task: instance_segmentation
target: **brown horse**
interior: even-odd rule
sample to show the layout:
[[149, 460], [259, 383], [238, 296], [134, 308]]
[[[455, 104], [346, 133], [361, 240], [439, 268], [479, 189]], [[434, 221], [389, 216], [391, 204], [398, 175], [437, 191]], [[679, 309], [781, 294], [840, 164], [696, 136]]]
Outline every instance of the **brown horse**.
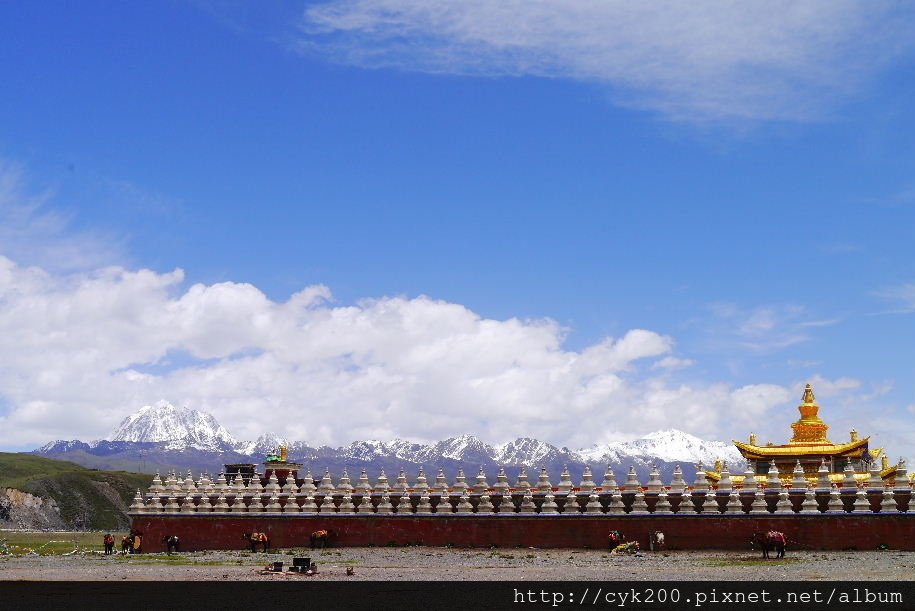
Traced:
[[783, 558], [785, 553], [785, 548], [787, 543], [787, 539], [783, 532], [776, 531], [770, 531], [766, 532], [755, 532], [751, 539], [751, 549], [759, 545], [763, 553], [763, 558], [769, 559], [769, 551], [776, 551], [776, 558]]
[[133, 535], [127, 535], [121, 538], [121, 553], [126, 554], [130, 553], [133, 548]]
[[114, 537], [110, 533], [106, 533], [103, 538], [104, 552], [105, 555], [112, 555], [115, 542]]
[[243, 538], [249, 542], [252, 552], [256, 552], [256, 546], [262, 544], [264, 553], [267, 553], [269, 542], [269, 538], [266, 532], [255, 532], [253, 533], [244, 533]]
[[179, 540], [178, 536], [174, 535], [168, 535], [162, 538], [162, 542], [166, 545], [167, 553], [169, 556], [173, 551], [177, 553], [179, 550]]
[[320, 545], [322, 549], [326, 548], [331, 537], [335, 537], [337, 533], [333, 530], [318, 530], [310, 534], [310, 543], [311, 549], [315, 549], [316, 545]]

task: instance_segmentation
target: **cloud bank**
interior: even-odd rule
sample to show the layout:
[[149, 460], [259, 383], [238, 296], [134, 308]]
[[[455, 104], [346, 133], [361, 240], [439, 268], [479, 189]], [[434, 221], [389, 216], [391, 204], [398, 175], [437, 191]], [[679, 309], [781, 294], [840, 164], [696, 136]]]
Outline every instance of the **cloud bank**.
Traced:
[[326, 286], [310, 286], [277, 303], [253, 285], [229, 282], [185, 287], [181, 269], [166, 273], [110, 267], [87, 273], [53, 273], [0, 257], [0, 392], [7, 409], [0, 419], [0, 444], [43, 443], [53, 438], [96, 438], [108, 433], [124, 416], [160, 398], [211, 412], [238, 438], [254, 437], [270, 428], [289, 438], [336, 445], [365, 438], [433, 440], [469, 431], [495, 443], [526, 434], [577, 447], [674, 425], [708, 434], [718, 433], [723, 422], [746, 425], [789, 397], [785, 388], [763, 384], [734, 389], [724, 384], [700, 386], [671, 383], [668, 372], [688, 364], [676, 359], [673, 338], [648, 330], [634, 329], [617, 338], [606, 338], [578, 351], [563, 349], [564, 329], [552, 320], [485, 319], [462, 305], [421, 296], [368, 299], [353, 305], [335, 305]]
[[320, 52], [334, 60], [363, 67], [390, 67], [434, 73], [489, 76], [523, 76], [556, 77], [608, 85], [616, 102], [627, 106], [655, 111], [675, 120], [816, 120], [846, 96], [855, 93], [881, 68], [911, 49], [915, 12], [909, 5], [844, 1], [664, 2], [644, 3], [608, 0], [447, 0], [431, 3], [420, 0], [329, 0], [307, 8], [301, 26], [303, 36], [297, 47], [304, 52]]

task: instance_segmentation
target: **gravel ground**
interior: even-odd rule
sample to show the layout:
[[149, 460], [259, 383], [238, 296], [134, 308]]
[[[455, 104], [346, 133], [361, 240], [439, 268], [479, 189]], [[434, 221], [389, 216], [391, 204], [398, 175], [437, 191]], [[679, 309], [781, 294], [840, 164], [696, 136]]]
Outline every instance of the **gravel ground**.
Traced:
[[[256, 555], [240, 551], [214, 551], [173, 554], [145, 554], [131, 557], [98, 555], [0, 557], [0, 580], [131, 580], [144, 581], [207, 580], [277, 580], [300, 579], [323, 580], [605, 580], [915, 580], [915, 552], [884, 551], [862, 552], [829, 552], [789, 551], [785, 559], [763, 561], [757, 552], [683, 552], [644, 553], [636, 556], [609, 555], [606, 551], [519, 548], [486, 550], [410, 547], [406, 548], [341, 548], [322, 551], [292, 550]], [[309, 556], [318, 564], [319, 574], [310, 577], [293, 573], [259, 574], [266, 564], [278, 561], [291, 565], [293, 556]], [[355, 576], [345, 576], [345, 567], [353, 567]]]

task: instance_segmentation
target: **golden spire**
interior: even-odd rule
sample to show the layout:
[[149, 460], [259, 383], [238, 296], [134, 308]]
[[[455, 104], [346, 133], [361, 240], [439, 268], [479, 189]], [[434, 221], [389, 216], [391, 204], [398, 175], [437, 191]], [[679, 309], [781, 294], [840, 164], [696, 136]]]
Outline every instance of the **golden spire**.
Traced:
[[804, 404], [815, 404], [815, 397], [811, 385], [808, 383], [805, 388], [802, 400]]
[[811, 386], [808, 382], [805, 388], [802, 399], [802, 404], [797, 407], [802, 417], [791, 425], [794, 434], [789, 444], [833, 444], [826, 438], [826, 432], [829, 427], [818, 417], [819, 406], [815, 401], [815, 397]]

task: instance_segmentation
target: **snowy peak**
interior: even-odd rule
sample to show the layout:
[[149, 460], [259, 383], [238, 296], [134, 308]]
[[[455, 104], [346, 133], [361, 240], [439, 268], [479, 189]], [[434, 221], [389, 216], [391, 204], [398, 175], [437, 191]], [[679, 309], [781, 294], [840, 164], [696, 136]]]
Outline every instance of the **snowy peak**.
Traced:
[[627, 442], [616, 442], [603, 447], [597, 446], [579, 451], [583, 458], [608, 462], [620, 462], [633, 457], [662, 460], [668, 462], [680, 462], [690, 464], [700, 463], [711, 467], [717, 459], [722, 459], [733, 465], [742, 464], [744, 460], [734, 445], [718, 441], [707, 441], [675, 429], [668, 429], [651, 433], [640, 439]]
[[347, 446], [340, 448], [340, 455], [346, 459], [358, 461], [370, 462], [379, 458], [389, 456], [391, 453], [388, 447], [382, 442], [375, 440], [368, 440], [364, 441], [357, 441]]
[[78, 450], [88, 450], [92, 445], [76, 440], [57, 440], [48, 443], [36, 450], [36, 452], [43, 454], [58, 452], [66, 452]]
[[496, 447], [494, 457], [495, 462], [508, 465], [521, 464], [539, 464], [551, 461], [559, 457], [561, 451], [553, 445], [531, 438], [519, 438], [508, 443]]
[[493, 447], [486, 444], [474, 436], [470, 435], [462, 435], [455, 438], [450, 438], [439, 442], [432, 447], [433, 452], [445, 458], [461, 461], [466, 461], [477, 462], [481, 460], [491, 459], [494, 453]]
[[237, 443], [225, 428], [221, 426], [211, 414], [183, 407], [176, 407], [166, 401], [160, 401], [154, 405], [145, 406], [135, 413], [123, 420], [119, 426], [108, 438], [112, 441], [147, 442], [168, 442], [169, 449], [179, 449], [186, 447], [209, 450], [218, 450]]
[[259, 437], [255, 442], [240, 442], [236, 444], [234, 449], [241, 454], [250, 455], [264, 455], [278, 450], [280, 446], [288, 443], [277, 434], [273, 432], [267, 432]]

